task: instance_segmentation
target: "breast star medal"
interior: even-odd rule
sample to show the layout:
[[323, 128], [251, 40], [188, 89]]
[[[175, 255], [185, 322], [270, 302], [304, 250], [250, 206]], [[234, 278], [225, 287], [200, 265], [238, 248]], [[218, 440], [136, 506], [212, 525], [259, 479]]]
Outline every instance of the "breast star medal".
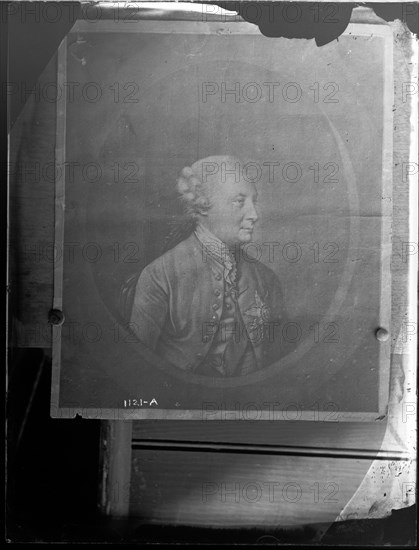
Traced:
[[[251, 318], [250, 322], [246, 324], [247, 331], [252, 333], [262, 328], [261, 335], [260, 333], [259, 339], [262, 340], [264, 336], [263, 324], [269, 321], [271, 316], [270, 308], [266, 304], [261, 298], [256, 289], [255, 294], [255, 302], [245, 311], [245, 315]], [[268, 294], [267, 292], [265, 299], [267, 298]]]

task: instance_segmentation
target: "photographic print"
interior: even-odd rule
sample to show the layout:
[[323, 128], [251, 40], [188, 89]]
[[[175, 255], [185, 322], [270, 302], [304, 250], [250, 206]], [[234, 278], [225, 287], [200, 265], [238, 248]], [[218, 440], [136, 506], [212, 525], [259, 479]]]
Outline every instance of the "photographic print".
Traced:
[[258, 27], [234, 14], [212, 17], [201, 12], [172, 19], [157, 11], [136, 20], [78, 20], [60, 46], [58, 57], [56, 164], [54, 307], [62, 316], [53, 328], [52, 416], [118, 419], [345, 420], [371, 421], [384, 414], [388, 403], [391, 333], [392, 104], [392, 33], [387, 26], [351, 23], [338, 39], [315, 50], [309, 41], [263, 36]]

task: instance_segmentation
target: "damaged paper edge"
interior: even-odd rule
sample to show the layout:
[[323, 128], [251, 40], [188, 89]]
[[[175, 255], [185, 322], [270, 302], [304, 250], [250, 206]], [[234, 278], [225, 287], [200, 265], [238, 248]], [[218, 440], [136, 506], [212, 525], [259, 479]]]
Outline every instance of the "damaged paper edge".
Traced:
[[[414, 505], [416, 501], [416, 418], [417, 386], [416, 375], [417, 353], [417, 329], [407, 338], [403, 322], [392, 354], [394, 361], [397, 356], [400, 361], [401, 374], [393, 382], [392, 386], [394, 395], [390, 396], [387, 428], [380, 450], [382, 452], [397, 439], [404, 445], [409, 459], [404, 462], [397, 460], [374, 460], [355, 493], [335, 521], [381, 518], [388, 516], [395, 510]], [[409, 257], [406, 291], [408, 295], [407, 318], [413, 327], [417, 327], [417, 282], [418, 258], [416, 253]], [[416, 174], [414, 173], [408, 176], [408, 213], [409, 211], [408, 228], [409, 241], [417, 239], [418, 231], [418, 194]], [[412, 98], [410, 106], [409, 162], [416, 164], [418, 147], [418, 103]], [[418, 84], [418, 41], [412, 39], [410, 61], [412, 83]]]

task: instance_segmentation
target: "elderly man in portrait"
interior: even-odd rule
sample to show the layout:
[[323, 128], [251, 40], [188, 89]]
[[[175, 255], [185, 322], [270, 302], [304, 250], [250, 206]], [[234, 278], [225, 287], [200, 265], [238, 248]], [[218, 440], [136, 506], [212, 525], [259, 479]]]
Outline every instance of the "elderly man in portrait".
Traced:
[[202, 159], [183, 169], [177, 181], [177, 189], [193, 223], [190, 235], [144, 268], [135, 287], [130, 322], [131, 328], [141, 341], [177, 368], [199, 375], [222, 377], [243, 376], [262, 369], [277, 360], [280, 356], [279, 327], [284, 311], [281, 290], [277, 277], [272, 270], [257, 260], [244, 253], [245, 245], [251, 242], [258, 215], [256, 203], [257, 193], [255, 185], [243, 178], [241, 160], [232, 157], [216, 156]]

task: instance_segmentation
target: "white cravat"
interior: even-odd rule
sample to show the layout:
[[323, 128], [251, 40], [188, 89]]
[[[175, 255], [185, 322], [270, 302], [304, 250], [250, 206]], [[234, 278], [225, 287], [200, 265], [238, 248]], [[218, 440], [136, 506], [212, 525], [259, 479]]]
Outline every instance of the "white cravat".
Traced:
[[198, 239], [205, 248], [207, 253], [210, 255], [219, 263], [224, 267], [224, 280], [231, 285], [236, 284], [236, 276], [237, 270], [236, 265], [236, 261], [233, 254], [224, 242], [223, 242], [199, 222], [198, 223], [195, 229], [195, 234]]

